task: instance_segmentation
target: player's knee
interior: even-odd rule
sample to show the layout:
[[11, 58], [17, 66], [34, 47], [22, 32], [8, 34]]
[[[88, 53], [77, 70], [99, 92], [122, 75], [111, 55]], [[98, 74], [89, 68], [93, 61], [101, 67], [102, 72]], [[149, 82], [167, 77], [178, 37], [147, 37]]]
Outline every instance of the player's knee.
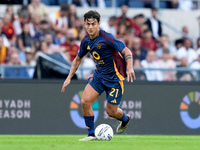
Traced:
[[91, 105], [87, 100], [83, 99], [82, 98], [81, 103], [82, 107], [85, 108], [89, 107]]
[[86, 101], [82, 99], [81, 101], [81, 105], [84, 106], [88, 105], [87, 104], [87, 102]]

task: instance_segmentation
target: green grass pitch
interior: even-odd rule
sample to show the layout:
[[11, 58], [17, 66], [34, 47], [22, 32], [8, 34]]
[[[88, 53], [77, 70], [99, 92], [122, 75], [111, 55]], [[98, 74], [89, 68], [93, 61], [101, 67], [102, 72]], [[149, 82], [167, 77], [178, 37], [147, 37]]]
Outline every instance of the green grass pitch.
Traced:
[[200, 150], [200, 136], [189, 136], [155, 135], [115, 135], [111, 141], [89, 141], [79, 142], [78, 139], [83, 137], [86, 135], [0, 135], [0, 150]]

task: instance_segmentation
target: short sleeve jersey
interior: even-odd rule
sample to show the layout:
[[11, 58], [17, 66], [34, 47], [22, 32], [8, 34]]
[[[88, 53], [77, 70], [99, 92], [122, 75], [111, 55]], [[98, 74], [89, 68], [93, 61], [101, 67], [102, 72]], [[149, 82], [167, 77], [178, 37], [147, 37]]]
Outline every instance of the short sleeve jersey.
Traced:
[[126, 47], [124, 43], [115, 38], [112, 34], [108, 33], [103, 30], [100, 30], [98, 36], [93, 39], [90, 39], [90, 36], [87, 34], [84, 38], [81, 43], [79, 53], [78, 51], [78, 56], [81, 58], [89, 52], [90, 52], [94, 59], [96, 63], [96, 69], [94, 73], [98, 76], [104, 79], [113, 82], [117, 82], [125, 79], [126, 73], [126, 63], [123, 54], [121, 53], [124, 48]]

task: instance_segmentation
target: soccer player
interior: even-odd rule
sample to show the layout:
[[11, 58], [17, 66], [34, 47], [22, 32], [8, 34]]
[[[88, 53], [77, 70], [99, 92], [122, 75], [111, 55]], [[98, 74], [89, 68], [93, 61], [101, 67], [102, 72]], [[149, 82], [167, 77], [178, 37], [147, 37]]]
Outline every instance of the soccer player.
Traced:
[[85, 88], [83, 93], [81, 102], [85, 123], [88, 130], [88, 136], [78, 141], [89, 141], [96, 140], [94, 133], [95, 130], [94, 125], [94, 114], [91, 106], [104, 90], [106, 92], [107, 102], [106, 111], [109, 116], [115, 118], [120, 121], [120, 123], [117, 128], [116, 132], [120, 134], [125, 131], [130, 121], [131, 117], [123, 112], [118, 106], [120, 103], [124, 90], [124, 83], [127, 70], [127, 81], [133, 82], [133, 79], [135, 79], [135, 74], [133, 68], [133, 62], [132, 55], [129, 49], [122, 42], [117, 39], [111, 34], [99, 29], [100, 23], [100, 14], [96, 11], [91, 10], [84, 14], [84, 26], [88, 34], [85, 36], [80, 45], [80, 49], [72, 64], [69, 75], [64, 82], [62, 87], [61, 92], [65, 92], [65, 88], [70, 84], [72, 78], [79, 66], [84, 55], [90, 52], [94, 59], [96, 63], [96, 68], [93, 77], [88, 78], [88, 83]]

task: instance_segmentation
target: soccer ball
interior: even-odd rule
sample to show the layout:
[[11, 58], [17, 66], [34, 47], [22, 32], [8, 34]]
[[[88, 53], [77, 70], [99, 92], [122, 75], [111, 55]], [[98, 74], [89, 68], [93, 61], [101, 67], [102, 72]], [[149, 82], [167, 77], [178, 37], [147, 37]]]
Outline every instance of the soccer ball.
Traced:
[[113, 130], [111, 126], [107, 124], [101, 124], [97, 126], [95, 130], [95, 135], [98, 140], [106, 141], [110, 141], [113, 137]]

